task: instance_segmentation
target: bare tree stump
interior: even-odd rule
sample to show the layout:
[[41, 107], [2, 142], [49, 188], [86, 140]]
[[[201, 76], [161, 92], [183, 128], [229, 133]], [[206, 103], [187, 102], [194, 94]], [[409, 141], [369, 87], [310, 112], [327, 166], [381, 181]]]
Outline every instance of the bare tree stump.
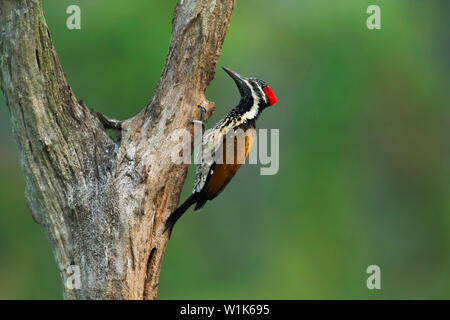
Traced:
[[[176, 208], [187, 171], [187, 165], [176, 165], [171, 161], [169, 149], [176, 143], [169, 138], [169, 133], [179, 128], [191, 128], [188, 120], [200, 117], [197, 105], [202, 104], [211, 113], [215, 105], [204, 98], [204, 91], [213, 78], [234, 5], [234, 0], [179, 0], [174, 12], [172, 36], [164, 69], [152, 100], [138, 115], [121, 123], [110, 123], [77, 100], [66, 80], [53, 45], [44, 17], [40, 0], [0, 0], [0, 68], [1, 84], [10, 114], [26, 184], [26, 198], [35, 221], [42, 225], [51, 244], [64, 284], [68, 278], [67, 268], [71, 265], [79, 265], [81, 273], [81, 288], [72, 290], [64, 286], [64, 297], [70, 299], [152, 299], [156, 297], [161, 263], [168, 240], [167, 233], [163, 233], [165, 219]], [[121, 141], [115, 141], [106, 134], [108, 123], [121, 131]]]

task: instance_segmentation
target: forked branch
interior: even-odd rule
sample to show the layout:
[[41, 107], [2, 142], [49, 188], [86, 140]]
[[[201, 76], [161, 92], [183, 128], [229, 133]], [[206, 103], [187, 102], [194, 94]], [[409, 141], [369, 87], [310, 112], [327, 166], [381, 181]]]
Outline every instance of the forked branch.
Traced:
[[[77, 100], [64, 76], [45, 21], [40, 0], [1, 0], [0, 5], [0, 68], [1, 84], [11, 116], [12, 125], [26, 182], [26, 197], [33, 217], [44, 229], [52, 247], [64, 284], [70, 279], [69, 266], [76, 265], [80, 271], [81, 289], [64, 288], [64, 297], [72, 299], [152, 299], [156, 297], [160, 268], [167, 243], [167, 233], [163, 234], [164, 220], [177, 205], [188, 167], [172, 163], [169, 150], [175, 143], [169, 137], [169, 133], [176, 129], [189, 126], [189, 120], [200, 117], [197, 105], [202, 104], [211, 114], [214, 105], [203, 97], [207, 86], [213, 78], [216, 65], [232, 14], [234, 0], [180, 0], [174, 11], [172, 36], [166, 62], [154, 96], [148, 104], [137, 116], [122, 122], [114, 121], [89, 110], [84, 103]], [[115, 142], [106, 132], [107, 126], [120, 131], [121, 139]]]

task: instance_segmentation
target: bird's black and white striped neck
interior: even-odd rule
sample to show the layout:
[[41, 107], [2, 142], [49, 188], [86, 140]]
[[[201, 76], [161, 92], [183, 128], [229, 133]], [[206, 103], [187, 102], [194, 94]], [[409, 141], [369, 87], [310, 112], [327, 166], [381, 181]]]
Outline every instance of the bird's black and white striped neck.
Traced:
[[231, 110], [222, 122], [222, 125], [226, 126], [235, 127], [247, 124], [254, 124], [254, 123], [266, 107], [276, 104], [277, 100], [272, 91], [265, 81], [255, 78], [245, 78], [230, 69], [223, 68], [235, 82], [239, 90], [241, 97], [239, 103], [235, 108]]

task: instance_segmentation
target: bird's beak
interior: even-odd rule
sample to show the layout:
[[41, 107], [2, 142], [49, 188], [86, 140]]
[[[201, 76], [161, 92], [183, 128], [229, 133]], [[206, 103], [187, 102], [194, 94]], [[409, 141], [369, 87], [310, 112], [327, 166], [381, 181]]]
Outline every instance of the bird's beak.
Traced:
[[235, 82], [238, 88], [241, 95], [241, 96], [245, 96], [244, 95], [248, 89], [246, 84], [244, 81], [242, 76], [235, 72], [225, 67], [222, 67], [222, 68]]

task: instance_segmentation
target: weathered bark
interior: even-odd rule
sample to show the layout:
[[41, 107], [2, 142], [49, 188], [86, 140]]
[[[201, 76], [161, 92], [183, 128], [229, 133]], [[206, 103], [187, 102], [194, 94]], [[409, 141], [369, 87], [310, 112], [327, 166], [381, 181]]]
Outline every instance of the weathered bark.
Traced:
[[188, 120], [200, 117], [197, 104], [203, 104], [211, 114], [214, 105], [205, 99], [204, 92], [213, 77], [234, 4], [234, 0], [180, 0], [174, 11], [172, 36], [165, 66], [155, 93], [148, 105], [136, 116], [121, 123], [121, 140], [116, 142], [107, 135], [105, 126], [108, 122], [77, 100], [66, 80], [55, 51], [43, 14], [40, 0], [0, 0], [0, 64], [1, 86], [6, 98], [26, 183], [26, 198], [35, 221], [43, 226], [50, 242], [64, 283], [70, 275], [66, 272], [69, 265], [79, 265], [81, 273], [81, 288], [72, 290], [64, 286], [64, 296], [70, 299], [152, 299], [156, 297], [160, 267], [168, 240], [167, 233], [163, 234], [164, 221], [177, 205], [188, 167], [172, 163], [169, 150], [176, 144], [167, 135], [177, 128], [191, 128]]

